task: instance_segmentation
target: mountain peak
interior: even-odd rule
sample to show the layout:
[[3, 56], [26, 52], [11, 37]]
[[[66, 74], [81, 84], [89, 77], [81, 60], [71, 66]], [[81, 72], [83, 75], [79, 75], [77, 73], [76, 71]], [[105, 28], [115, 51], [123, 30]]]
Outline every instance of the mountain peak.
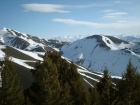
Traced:
[[0, 29], [2, 30], [6, 30], [8, 28], [4, 27], [2, 28]]
[[[140, 73], [140, 64], [139, 66], [140, 58], [140, 44], [136, 43], [130, 43], [126, 41], [121, 40], [112, 36], [98, 35], [93, 35], [83, 39], [75, 41], [75, 42], [62, 46], [61, 51], [62, 55], [67, 58], [72, 60], [91, 70], [101, 72], [107, 67], [109, 68], [109, 72], [113, 75], [117, 75], [121, 76], [121, 75], [125, 70], [129, 60], [130, 58], [135, 65], [136, 66], [138, 66], [138, 70]], [[82, 53], [82, 59], [79, 59], [79, 55], [81, 55]]]

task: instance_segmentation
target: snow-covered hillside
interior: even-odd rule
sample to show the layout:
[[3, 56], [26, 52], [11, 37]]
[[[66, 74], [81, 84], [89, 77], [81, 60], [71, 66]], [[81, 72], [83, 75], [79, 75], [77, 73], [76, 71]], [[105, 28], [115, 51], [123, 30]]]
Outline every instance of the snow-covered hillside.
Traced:
[[55, 50], [55, 49], [60, 47], [65, 44], [65, 42], [61, 42], [57, 40], [48, 40], [34, 36], [32, 36], [28, 34], [21, 33], [17, 31], [7, 28], [1, 28], [0, 31], [0, 44], [2, 44], [15, 47], [19, 49], [31, 51], [45, 52], [47, 50]]
[[[30, 69], [34, 67], [32, 67], [26, 64], [26, 62], [36, 62], [34, 61], [37, 60], [41, 60], [42, 62], [43, 58], [40, 57], [37, 52], [32, 52], [21, 50], [13, 47], [9, 47], [13, 49], [10, 51], [16, 51], [18, 53], [22, 53], [20, 54], [24, 56], [24, 55], [34, 58], [32, 59], [36, 59], [35, 60], [28, 60], [31, 58], [27, 59], [22, 59], [11, 56], [11, 58], [13, 62], [25, 67]], [[7, 46], [3, 45], [0, 45], [0, 61], [2, 61], [5, 55], [5, 52], [2, 50], [6, 49], [4, 50], [8, 49]]]
[[138, 66], [138, 70], [140, 73], [140, 44], [138, 43], [130, 43], [126, 41], [121, 40], [114, 37], [101, 35], [95, 35], [82, 39], [70, 44], [65, 45], [61, 48], [61, 52], [63, 56], [68, 58], [74, 61], [91, 70], [101, 72], [107, 67], [112, 75], [119, 75], [119, 76], [125, 71], [128, 61], [131, 59], [134, 65], [137, 66]]

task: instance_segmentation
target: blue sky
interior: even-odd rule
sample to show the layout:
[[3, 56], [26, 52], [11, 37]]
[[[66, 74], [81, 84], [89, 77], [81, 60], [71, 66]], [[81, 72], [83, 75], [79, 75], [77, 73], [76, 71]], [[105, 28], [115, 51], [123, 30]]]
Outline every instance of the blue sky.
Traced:
[[0, 28], [5, 27], [13, 29], [21, 32], [26, 33], [44, 38], [50, 38], [59, 36], [72, 35], [91, 35], [95, 34], [116, 35], [124, 34], [129, 35], [140, 35], [140, 0], [0, 0]]

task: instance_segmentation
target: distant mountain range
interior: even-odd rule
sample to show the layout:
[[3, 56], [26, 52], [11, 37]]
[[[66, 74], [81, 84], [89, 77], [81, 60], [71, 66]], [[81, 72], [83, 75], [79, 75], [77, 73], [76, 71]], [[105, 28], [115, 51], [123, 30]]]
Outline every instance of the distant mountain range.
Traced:
[[72, 42], [82, 39], [90, 35], [77, 35], [73, 36], [69, 35], [67, 36], [60, 36], [53, 38], [53, 39], [61, 41]]
[[[61, 36], [54, 38], [53, 39], [61, 41], [73, 42], [84, 38], [89, 36], [91, 35], [79, 35], [73, 36], [69, 35], [67, 36]], [[140, 42], [140, 35], [127, 35], [124, 34], [120, 35], [114, 35], [114, 37], [124, 40], [130, 42]]]

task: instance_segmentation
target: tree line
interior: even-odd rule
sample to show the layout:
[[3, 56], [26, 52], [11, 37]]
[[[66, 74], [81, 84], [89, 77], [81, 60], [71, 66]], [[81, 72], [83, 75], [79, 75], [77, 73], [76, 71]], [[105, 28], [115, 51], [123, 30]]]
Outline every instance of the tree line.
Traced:
[[140, 75], [137, 71], [137, 68], [133, 66], [131, 60], [129, 61], [125, 71], [122, 75], [122, 79], [119, 80], [118, 84], [114, 84], [111, 77], [108, 72], [107, 68], [105, 68], [103, 76], [100, 80], [94, 87], [90, 87], [89, 89], [86, 89], [81, 80], [76, 66], [73, 62], [70, 63], [66, 60], [61, 58], [61, 55], [56, 52], [48, 52], [50, 51], [46, 52], [43, 58], [43, 61], [37, 61], [34, 69], [31, 70], [34, 80], [35, 80], [30, 87], [24, 90], [23, 90], [21, 85], [20, 82], [20, 78], [17, 73], [13, 63], [9, 56], [7, 54], [4, 58], [4, 60], [5, 61], [1, 62], [1, 69], [0, 67], [2, 81], [2, 85], [0, 88], [0, 105], [139, 105], [140, 101]]

